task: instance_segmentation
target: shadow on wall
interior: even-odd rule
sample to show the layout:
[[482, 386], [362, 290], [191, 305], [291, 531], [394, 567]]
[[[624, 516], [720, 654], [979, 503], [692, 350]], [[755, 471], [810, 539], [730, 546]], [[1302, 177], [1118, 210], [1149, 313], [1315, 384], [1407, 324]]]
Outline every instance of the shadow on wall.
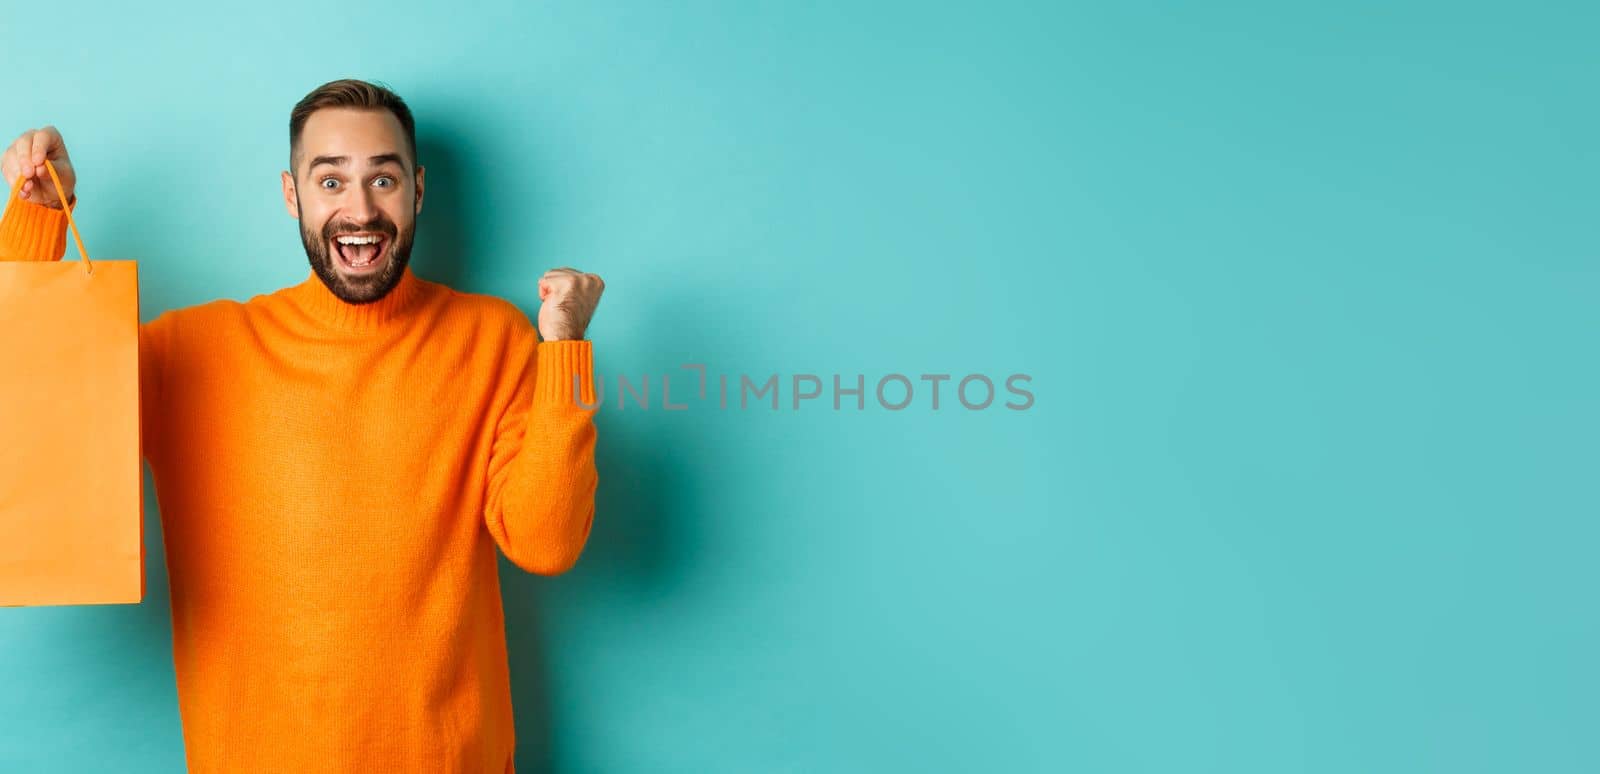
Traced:
[[472, 201], [473, 193], [462, 181], [476, 175], [481, 179], [480, 171], [461, 168], [468, 156], [454, 150], [460, 145], [448, 135], [435, 133], [418, 135], [418, 159], [425, 170], [425, 186], [423, 210], [418, 220], [411, 261], [414, 272], [420, 276], [461, 290], [465, 274], [463, 264], [467, 257], [479, 255], [478, 231], [474, 229]]

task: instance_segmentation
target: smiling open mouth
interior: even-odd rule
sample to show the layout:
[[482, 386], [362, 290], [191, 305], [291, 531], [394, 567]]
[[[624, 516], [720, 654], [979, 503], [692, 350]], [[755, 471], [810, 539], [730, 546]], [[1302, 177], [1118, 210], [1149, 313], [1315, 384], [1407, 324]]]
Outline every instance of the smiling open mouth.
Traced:
[[378, 265], [389, 240], [384, 236], [375, 234], [339, 235], [333, 239], [333, 248], [346, 268], [353, 270], [369, 269]]

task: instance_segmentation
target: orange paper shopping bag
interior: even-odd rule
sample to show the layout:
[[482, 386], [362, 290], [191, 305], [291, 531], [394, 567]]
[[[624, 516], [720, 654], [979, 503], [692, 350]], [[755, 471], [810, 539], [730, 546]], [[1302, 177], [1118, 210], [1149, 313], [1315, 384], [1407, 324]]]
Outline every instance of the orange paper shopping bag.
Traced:
[[[144, 594], [138, 360], [138, 293], [135, 261], [90, 261], [69, 210], [68, 219], [82, 262], [0, 260], [0, 606], [141, 602]], [[20, 185], [13, 185], [7, 206], [15, 206]], [[60, 192], [54, 166], [48, 169]]]

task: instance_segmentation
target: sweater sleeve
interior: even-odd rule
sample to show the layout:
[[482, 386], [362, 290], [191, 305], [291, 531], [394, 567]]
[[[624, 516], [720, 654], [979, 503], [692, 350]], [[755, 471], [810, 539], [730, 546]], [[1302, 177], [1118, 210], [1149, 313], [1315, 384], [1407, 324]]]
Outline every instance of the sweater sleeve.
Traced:
[[[15, 198], [0, 217], [0, 260], [29, 261], [56, 261], [63, 257], [66, 246], [67, 217], [65, 211]], [[68, 207], [76, 206], [75, 195]]]
[[592, 341], [586, 340], [540, 341], [529, 331], [536, 344], [508, 409], [497, 424], [490, 455], [486, 521], [489, 532], [509, 560], [527, 572], [554, 576], [573, 568], [588, 539], [593, 522], [598, 476], [595, 463], [596, 432]]

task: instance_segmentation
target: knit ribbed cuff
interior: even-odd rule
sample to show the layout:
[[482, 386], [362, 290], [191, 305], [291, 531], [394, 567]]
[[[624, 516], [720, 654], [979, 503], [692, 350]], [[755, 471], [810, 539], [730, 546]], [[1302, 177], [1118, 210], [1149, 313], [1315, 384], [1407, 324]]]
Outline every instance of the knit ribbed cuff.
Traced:
[[[594, 380], [592, 342], [588, 339], [547, 341], [539, 342], [536, 352], [535, 404], [542, 406], [569, 406], [581, 409], [599, 408], [594, 392]], [[578, 387], [574, 387], [575, 379], [579, 381]]]
[[65, 211], [15, 198], [0, 219], [0, 260], [27, 261], [58, 261], [65, 253], [67, 220]]

